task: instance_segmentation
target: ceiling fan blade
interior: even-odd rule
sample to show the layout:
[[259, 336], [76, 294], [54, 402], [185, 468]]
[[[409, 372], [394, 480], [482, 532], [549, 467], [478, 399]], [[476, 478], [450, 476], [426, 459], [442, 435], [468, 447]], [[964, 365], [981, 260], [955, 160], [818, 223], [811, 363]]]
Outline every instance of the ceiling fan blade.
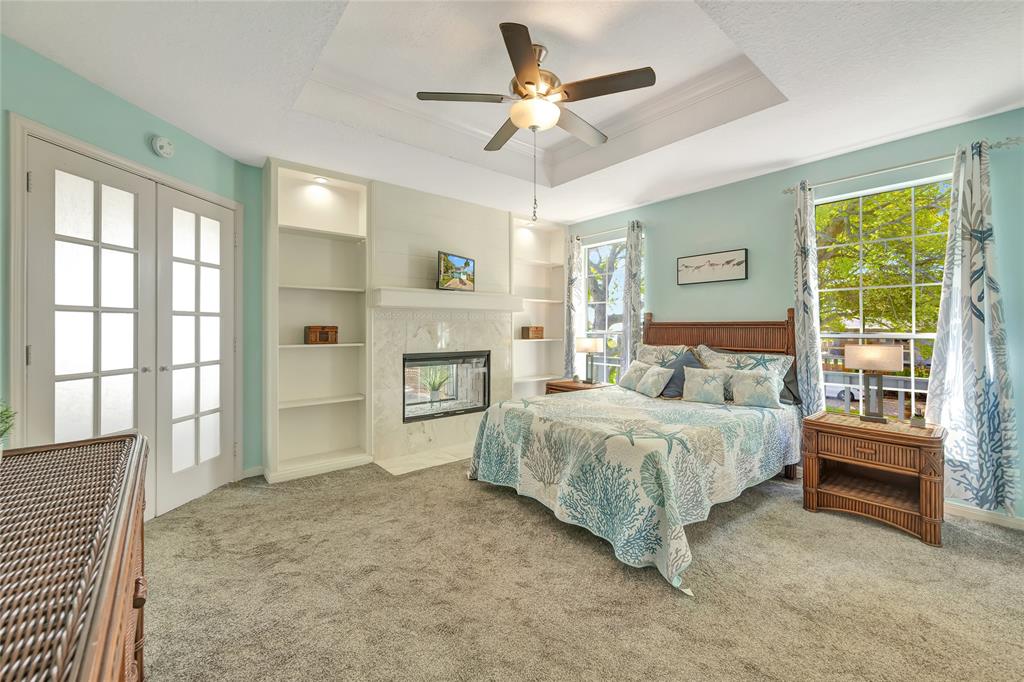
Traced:
[[511, 119], [507, 119], [506, 121], [486, 145], [484, 149], [487, 151], [495, 151], [499, 150], [511, 139], [518, 129], [512, 122]]
[[528, 29], [525, 25], [514, 23], [501, 23], [499, 26], [519, 85], [525, 89], [529, 83], [536, 87], [540, 82], [539, 68]]
[[627, 71], [586, 79], [562, 85], [560, 89], [563, 101], [577, 101], [625, 91], [647, 87], [654, 85], [656, 81], [655, 71], [650, 67]]
[[608, 141], [607, 136], [599, 130], [567, 108], [560, 106], [561, 112], [557, 126], [568, 132], [581, 140], [591, 146], [598, 146]]
[[495, 94], [469, 93], [445, 92], [417, 92], [417, 97], [419, 100], [432, 101], [448, 101], [469, 102], [500, 103], [513, 100], [514, 99], [505, 95]]

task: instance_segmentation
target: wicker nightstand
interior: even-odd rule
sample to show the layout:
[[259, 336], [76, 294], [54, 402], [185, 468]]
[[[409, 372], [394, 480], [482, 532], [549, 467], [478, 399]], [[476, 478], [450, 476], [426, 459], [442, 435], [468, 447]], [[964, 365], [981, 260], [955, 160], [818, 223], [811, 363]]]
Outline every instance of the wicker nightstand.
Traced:
[[548, 381], [546, 384], [546, 394], [549, 394], [587, 390], [608, 386], [611, 384], [605, 383], [596, 383], [590, 384], [580, 381], [574, 381], [569, 378], [564, 380]]
[[910, 533], [928, 545], [941, 546], [941, 525], [943, 521], [943, 483], [944, 471], [943, 448], [944, 429], [936, 425], [916, 429], [904, 423], [871, 424], [849, 415], [822, 412], [805, 419], [803, 423], [804, 508], [809, 511], [830, 510], [843, 511], [879, 520]]

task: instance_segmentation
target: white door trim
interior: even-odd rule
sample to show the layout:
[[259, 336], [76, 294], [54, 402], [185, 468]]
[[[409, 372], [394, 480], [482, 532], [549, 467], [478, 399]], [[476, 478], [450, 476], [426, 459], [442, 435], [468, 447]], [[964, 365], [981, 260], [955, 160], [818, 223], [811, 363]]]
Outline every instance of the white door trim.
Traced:
[[[10, 227], [9, 290], [10, 329], [8, 338], [9, 348], [9, 367], [10, 405], [16, 412], [24, 410], [26, 398], [26, 277], [27, 269], [26, 220], [27, 146], [30, 137], [42, 140], [223, 207], [233, 211], [235, 286], [234, 292], [235, 388], [233, 400], [235, 454], [234, 459], [234, 479], [241, 479], [243, 470], [243, 433], [242, 429], [244, 326], [242, 298], [244, 269], [243, 244], [244, 206], [239, 202], [208, 191], [109, 152], [10, 111], [8, 117], [9, 143], [9, 221]], [[18, 447], [23, 443], [17, 425], [9, 435], [10, 447]]]

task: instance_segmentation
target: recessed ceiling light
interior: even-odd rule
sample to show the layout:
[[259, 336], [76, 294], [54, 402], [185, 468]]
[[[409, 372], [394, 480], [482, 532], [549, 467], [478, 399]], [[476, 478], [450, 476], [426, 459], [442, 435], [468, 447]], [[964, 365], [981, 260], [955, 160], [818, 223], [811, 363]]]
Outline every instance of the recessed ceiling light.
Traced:
[[327, 184], [328, 180], [322, 176], [318, 176], [314, 178], [314, 182], [318, 183], [319, 184]]

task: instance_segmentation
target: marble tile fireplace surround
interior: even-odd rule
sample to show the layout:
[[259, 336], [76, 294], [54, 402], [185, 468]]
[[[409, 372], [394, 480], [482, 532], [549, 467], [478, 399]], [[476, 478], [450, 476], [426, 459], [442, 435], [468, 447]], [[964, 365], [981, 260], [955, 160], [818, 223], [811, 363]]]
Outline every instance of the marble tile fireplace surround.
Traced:
[[511, 345], [511, 314], [505, 312], [377, 308], [373, 310], [373, 341], [372, 352], [374, 457], [378, 460], [392, 460], [405, 457], [420, 457], [431, 451], [462, 452], [469, 456], [483, 412], [447, 416], [437, 419], [403, 422], [405, 385], [402, 358], [408, 354], [490, 351], [490, 404], [512, 397]]

